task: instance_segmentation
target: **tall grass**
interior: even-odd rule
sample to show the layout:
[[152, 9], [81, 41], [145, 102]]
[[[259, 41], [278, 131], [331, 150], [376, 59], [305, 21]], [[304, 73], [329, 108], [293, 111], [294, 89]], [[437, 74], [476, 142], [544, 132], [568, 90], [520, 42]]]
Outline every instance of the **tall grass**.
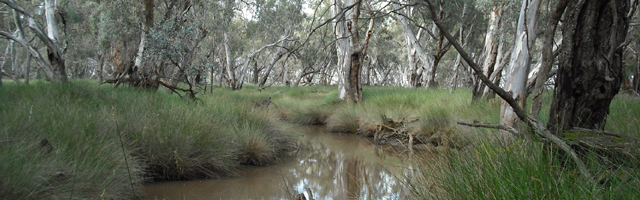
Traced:
[[[216, 178], [231, 175], [239, 165], [266, 165], [276, 163], [279, 154], [294, 145], [292, 136], [287, 135], [284, 122], [313, 125], [327, 124], [328, 130], [339, 132], [362, 133], [384, 123], [386, 119], [405, 120], [418, 119], [406, 128], [420, 140], [435, 140], [456, 151], [426, 151], [418, 156], [412, 171], [406, 175], [406, 183], [416, 199], [432, 198], [439, 199], [565, 199], [588, 198], [627, 199], [640, 196], [640, 171], [635, 168], [607, 161], [593, 152], [583, 153], [592, 172], [598, 179], [596, 185], [590, 185], [579, 176], [569, 160], [553, 148], [534, 140], [519, 141], [508, 145], [497, 142], [498, 131], [455, 126], [457, 120], [499, 123], [500, 101], [494, 100], [470, 104], [471, 92], [461, 89], [452, 94], [447, 90], [432, 90], [383, 87], [364, 87], [364, 103], [349, 105], [337, 101], [337, 92], [333, 86], [292, 87], [274, 86], [259, 92], [255, 86], [247, 85], [240, 91], [232, 92], [222, 89], [213, 90], [213, 94], [200, 95], [201, 101], [194, 102], [161, 92], [148, 92], [125, 87], [115, 89], [82, 80], [65, 85], [38, 83], [27, 86], [8, 84], [0, 88], [0, 197], [11, 199], [70, 199], [93, 199], [102, 195], [107, 199], [127, 199], [142, 195], [138, 189], [143, 183], [155, 180], [182, 180], [202, 178]], [[613, 100], [606, 130], [640, 136], [640, 103], [637, 97], [620, 95]], [[255, 107], [256, 103], [270, 98], [273, 103], [268, 107]], [[544, 122], [548, 117], [546, 106], [540, 117]], [[110, 111], [113, 106], [117, 110], [115, 119]], [[545, 93], [545, 101], [550, 101], [550, 94]], [[121, 145], [117, 132], [124, 138]], [[132, 182], [135, 187], [133, 193], [130, 188]]]
[[[396, 119], [420, 119], [408, 127], [420, 140], [420, 134], [431, 140], [435, 139], [444, 140], [452, 151], [426, 151], [416, 154], [411, 172], [400, 175], [411, 192], [414, 199], [640, 199], [640, 170], [633, 167], [635, 162], [627, 163], [614, 162], [602, 157], [596, 152], [581, 152], [581, 156], [587, 163], [591, 172], [595, 175], [597, 183], [594, 185], [583, 179], [571, 160], [552, 146], [531, 138], [508, 144], [502, 143], [497, 130], [462, 127], [455, 125], [456, 121], [463, 120], [467, 121], [478, 120], [491, 123], [499, 123], [500, 100], [496, 99], [471, 104], [471, 92], [462, 89], [453, 94], [446, 90], [433, 90], [378, 87], [364, 87], [365, 102], [355, 105], [333, 105], [327, 121], [328, 129], [340, 132], [362, 132], [374, 125], [384, 124], [382, 117]], [[614, 99], [610, 108], [611, 113], [607, 121], [606, 130], [640, 137], [640, 98], [621, 94]], [[547, 121], [551, 93], [545, 93], [544, 99], [545, 103], [539, 117], [542, 121]], [[291, 101], [307, 106], [308, 101]]]
[[[580, 176], [568, 157], [556, 154], [558, 151], [540, 142], [526, 141], [519, 141], [508, 145], [501, 145], [488, 142], [484, 142], [465, 151], [460, 151], [436, 158], [430, 157], [420, 160], [419, 166], [405, 176], [405, 183], [410, 189], [415, 199], [636, 199], [640, 198], [640, 170], [632, 168], [598, 162], [592, 159], [588, 160], [590, 170], [599, 178], [595, 186]], [[593, 152], [585, 156], [598, 156]]]
[[[214, 178], [231, 175], [238, 166], [244, 164], [263, 165], [273, 163], [279, 154], [285, 150], [292, 139], [281, 129], [278, 121], [263, 109], [253, 108], [251, 100], [263, 98], [258, 94], [239, 94], [218, 90], [211, 96], [203, 96], [201, 102], [193, 102], [160, 92], [155, 93], [124, 87], [114, 89], [109, 86], [99, 86], [92, 82], [78, 81], [63, 85], [38, 83], [27, 86], [6, 85], [0, 89], [0, 196], [9, 199], [71, 199], [89, 199], [99, 197], [104, 190], [105, 199], [127, 199], [142, 195], [139, 189], [144, 182], [155, 180], [185, 180], [199, 178]], [[123, 145], [118, 138], [118, 131], [122, 136]], [[115, 118], [112, 114], [112, 107], [116, 109]], [[131, 184], [135, 187], [132, 195]]]

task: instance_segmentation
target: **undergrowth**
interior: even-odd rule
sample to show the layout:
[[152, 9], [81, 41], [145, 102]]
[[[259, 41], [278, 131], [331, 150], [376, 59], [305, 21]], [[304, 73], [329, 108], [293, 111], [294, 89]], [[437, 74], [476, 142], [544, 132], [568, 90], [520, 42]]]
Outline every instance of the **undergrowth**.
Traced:
[[[232, 93], [224, 90], [215, 90], [213, 95], [204, 95], [196, 102], [161, 92], [150, 92], [127, 87], [113, 88], [86, 81], [74, 81], [64, 85], [38, 83], [27, 86], [6, 85], [0, 89], [0, 197], [10, 199], [91, 199], [101, 196], [107, 199], [127, 199], [143, 195], [139, 190], [143, 183], [158, 180], [187, 180], [203, 178], [217, 178], [232, 175], [239, 165], [268, 165], [276, 162], [279, 154], [288, 149], [293, 138], [280, 127], [280, 122], [264, 109], [254, 107], [251, 100], [264, 98], [259, 94]], [[130, 182], [134, 184], [135, 194], [131, 194]], [[122, 145], [118, 137], [118, 132], [123, 136]]]
[[[496, 130], [459, 127], [454, 122], [477, 120], [490, 123], [499, 123], [500, 100], [480, 101], [471, 105], [471, 92], [462, 88], [451, 94], [449, 90], [431, 90], [390, 87], [364, 87], [364, 103], [353, 105], [338, 101], [336, 87], [328, 86], [294, 87], [274, 86], [258, 91], [256, 86], [246, 85], [242, 90], [232, 92], [225, 89], [216, 89], [198, 95], [199, 101], [192, 101], [162, 92], [149, 92], [126, 87], [113, 88], [86, 81], [74, 81], [70, 84], [60, 85], [39, 82], [26, 87], [7, 84], [0, 88], [0, 197], [11, 199], [70, 199], [95, 199], [102, 195], [108, 199], [126, 199], [142, 195], [139, 189], [143, 183], [158, 180], [185, 180], [203, 178], [217, 178], [232, 175], [240, 165], [267, 165], [276, 163], [279, 154], [295, 146], [283, 122], [307, 125], [326, 125], [328, 130], [335, 132], [357, 133], [369, 136], [383, 125], [398, 122], [408, 122], [403, 128], [417, 139], [436, 144], [446, 144], [447, 148], [416, 152], [411, 169], [400, 174], [414, 199], [629, 199], [640, 197], [640, 170], [599, 158], [595, 152], [581, 152], [593, 174], [597, 177], [596, 185], [583, 180], [568, 158], [557, 150], [536, 139], [520, 140], [510, 144], [499, 143]], [[618, 95], [612, 103], [606, 130], [640, 136], [640, 99], [634, 96]], [[548, 106], [542, 109], [540, 120], [547, 121]], [[551, 98], [549, 93], [545, 93], [544, 99], [547, 105]], [[124, 144], [120, 144], [117, 133], [122, 134]], [[136, 187], [132, 195], [130, 183]]]

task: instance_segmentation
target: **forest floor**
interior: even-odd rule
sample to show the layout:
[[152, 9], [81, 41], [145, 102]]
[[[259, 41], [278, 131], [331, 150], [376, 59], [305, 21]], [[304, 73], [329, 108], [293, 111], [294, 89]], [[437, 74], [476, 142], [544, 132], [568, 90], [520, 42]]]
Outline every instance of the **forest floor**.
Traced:
[[[182, 99], [161, 89], [157, 92], [142, 91], [124, 86], [114, 89], [109, 85], [100, 85], [92, 81], [74, 81], [65, 85], [37, 82], [28, 86], [6, 83], [0, 89], [0, 196], [10, 199], [129, 199], [134, 195], [142, 195], [140, 189], [144, 183], [169, 180], [187, 180], [233, 176], [238, 167], [246, 165], [270, 165], [278, 162], [279, 155], [296, 147], [296, 139], [290, 131], [291, 124], [324, 125], [332, 132], [352, 133], [375, 138], [376, 144], [398, 146], [416, 158], [411, 160], [420, 164], [405, 183], [416, 199], [432, 198], [441, 199], [524, 199], [537, 198], [560, 199], [595, 198], [619, 199], [640, 198], [640, 168], [633, 162], [617, 162], [596, 152], [581, 152], [597, 182], [584, 181], [569, 159], [547, 143], [533, 137], [503, 145], [497, 130], [460, 127], [455, 122], [476, 120], [497, 124], [501, 102], [497, 99], [471, 104], [471, 93], [464, 88], [453, 92], [443, 89], [410, 89], [395, 87], [364, 87], [364, 104], [348, 105], [337, 100], [337, 88], [330, 86], [286, 87], [274, 86], [259, 90], [257, 86], [248, 85], [236, 92], [218, 88], [198, 93], [198, 100]], [[605, 130], [640, 137], [640, 98], [620, 93], [613, 101]], [[548, 120], [548, 106], [543, 108], [540, 117], [543, 122]], [[552, 99], [548, 93], [543, 97], [547, 105]]]

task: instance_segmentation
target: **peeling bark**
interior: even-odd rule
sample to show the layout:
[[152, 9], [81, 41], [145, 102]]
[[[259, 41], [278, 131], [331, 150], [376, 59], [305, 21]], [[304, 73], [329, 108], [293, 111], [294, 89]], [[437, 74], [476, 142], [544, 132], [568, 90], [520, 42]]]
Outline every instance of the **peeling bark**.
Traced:
[[563, 29], [563, 42], [557, 80], [550, 112], [548, 128], [557, 134], [561, 134], [561, 130], [567, 130], [577, 127], [600, 130], [604, 129], [606, 118], [609, 113], [609, 107], [612, 99], [618, 93], [623, 79], [622, 67], [622, 50], [621, 45], [625, 41], [629, 20], [626, 16], [629, 10], [629, 1], [623, 0], [600, 1], [596, 0], [583, 0], [568, 2]]
[[[540, 2], [540, 0], [523, 0], [522, 8], [521, 10], [516, 33], [517, 37], [514, 50], [511, 56], [509, 67], [506, 78], [505, 86], [505, 90], [511, 94], [512, 98], [516, 100], [520, 108], [524, 108], [527, 96], [526, 91], [526, 83], [530, 68], [531, 58], [530, 52], [534, 47], [536, 36], [536, 24]], [[513, 127], [518, 118], [513, 108], [507, 102], [503, 101], [501, 106], [500, 123]]]

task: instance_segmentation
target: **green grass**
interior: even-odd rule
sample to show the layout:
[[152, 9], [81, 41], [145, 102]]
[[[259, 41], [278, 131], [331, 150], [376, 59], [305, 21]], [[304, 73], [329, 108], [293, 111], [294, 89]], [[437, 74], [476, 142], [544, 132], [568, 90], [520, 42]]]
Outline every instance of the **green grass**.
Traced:
[[[480, 101], [472, 105], [470, 92], [462, 88], [452, 94], [447, 90], [433, 90], [380, 87], [364, 87], [365, 102], [355, 105], [340, 104], [332, 106], [327, 121], [328, 130], [353, 133], [370, 129], [376, 125], [383, 124], [382, 117], [398, 119], [419, 117], [419, 121], [409, 128], [417, 135], [422, 134], [446, 141], [451, 151], [442, 148], [417, 154], [412, 171], [399, 175], [410, 190], [412, 198], [419, 199], [638, 199], [640, 192], [640, 170], [633, 167], [633, 163], [617, 163], [601, 158], [597, 152], [580, 152], [591, 172], [596, 178], [596, 184], [591, 184], [581, 176], [571, 160], [558, 150], [548, 144], [530, 138], [506, 145], [502, 143], [497, 130], [455, 126], [455, 121], [469, 121], [478, 120], [491, 123], [499, 123], [500, 100]], [[640, 137], [640, 98], [621, 94], [615, 98], [611, 106], [611, 114], [608, 119], [606, 130]], [[294, 97], [288, 101], [296, 102], [295, 107], [304, 108], [310, 106], [324, 105], [320, 97], [311, 97], [301, 101]], [[539, 118], [543, 121], [547, 121], [551, 93], [547, 92], [543, 98], [544, 102]], [[328, 95], [338, 95], [329, 91]], [[306, 115], [302, 111], [299, 115]]]
[[[0, 89], [0, 197], [11, 199], [70, 199], [94, 199], [104, 193], [105, 199], [128, 199], [132, 198], [130, 182], [134, 183], [136, 195], [141, 195], [139, 189], [144, 182], [155, 180], [185, 180], [201, 178], [216, 178], [231, 175], [239, 165], [264, 165], [274, 163], [280, 153], [287, 149], [293, 139], [280, 126], [280, 122], [265, 110], [253, 107], [252, 100], [263, 98], [261, 94], [233, 93], [223, 90], [216, 90], [213, 95], [201, 96], [202, 101], [195, 102], [162, 92], [148, 92], [126, 87], [114, 89], [109, 85], [99, 86], [93, 82], [74, 81], [65, 85], [54, 85], [46, 83], [37, 83], [27, 86], [6, 85]], [[40, 145], [45, 139], [54, 148], [50, 151]], [[117, 123], [124, 142], [125, 156], [118, 136]], [[128, 176], [125, 155], [132, 177]]]
[[[330, 86], [293, 87], [272, 86], [259, 93], [254, 85], [246, 84], [243, 90], [232, 92], [225, 89], [214, 89], [212, 94], [199, 94], [200, 101], [179, 98], [161, 91], [149, 92], [127, 87], [114, 88], [88, 81], [72, 81], [71, 85], [55, 85], [44, 82], [35, 82], [29, 86], [18, 86], [9, 82], [0, 88], [0, 197], [11, 199], [39, 199], [46, 198], [69, 199], [73, 192], [73, 199], [95, 199], [104, 193], [105, 199], [128, 199], [132, 198], [130, 183], [132, 181], [137, 196], [143, 183], [156, 180], [183, 180], [203, 178], [218, 178], [230, 175], [241, 165], [267, 165], [276, 163], [280, 154], [292, 146], [295, 139], [287, 133], [287, 123], [310, 125], [326, 125], [328, 130], [336, 132], [360, 133], [371, 132], [387, 118], [398, 119], [418, 119], [407, 128], [417, 139], [436, 140], [454, 150], [449, 151], [443, 148], [416, 154], [413, 170], [401, 174], [415, 199], [604, 199], [627, 199], [640, 196], [640, 170], [620, 163], [611, 163], [592, 152], [581, 152], [598, 183], [594, 186], [582, 179], [570, 160], [553, 148], [535, 140], [519, 141], [506, 145], [499, 142], [497, 130], [460, 127], [454, 122], [478, 120], [490, 123], [499, 123], [500, 101], [496, 99], [471, 104], [471, 92], [462, 88], [452, 94], [447, 90], [431, 90], [390, 87], [364, 87], [364, 103], [349, 105], [338, 101], [336, 87]], [[621, 94], [612, 101], [606, 130], [640, 137], [640, 98]], [[551, 94], [546, 92], [540, 119], [546, 122]], [[255, 104], [269, 98], [273, 101], [268, 108], [257, 108]], [[123, 136], [125, 155], [117, 133]]]

